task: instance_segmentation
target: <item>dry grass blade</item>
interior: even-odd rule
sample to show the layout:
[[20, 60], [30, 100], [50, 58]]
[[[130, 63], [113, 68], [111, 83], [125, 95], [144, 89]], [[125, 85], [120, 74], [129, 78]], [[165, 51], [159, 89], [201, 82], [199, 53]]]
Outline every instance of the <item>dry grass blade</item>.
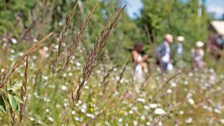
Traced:
[[1, 77], [0, 84], [0, 88], [2, 88], [8, 81], [10, 77], [15, 71], [24, 61], [25, 57], [35, 52], [38, 48], [42, 47], [44, 43], [47, 39], [53, 35], [53, 33], [50, 33], [41, 40], [39, 41], [30, 48], [20, 57], [16, 60], [13, 66], [8, 68], [5, 73], [1, 74], [0, 79]]
[[25, 109], [27, 98], [27, 91], [28, 77], [28, 55], [26, 58], [26, 62], [24, 74], [24, 80], [21, 90], [21, 96], [23, 103], [20, 104], [20, 122], [21, 124], [24, 115]]
[[163, 120], [168, 114], [178, 107], [181, 103], [177, 103], [176, 105], [170, 107], [168, 111], [169, 112], [167, 112], [164, 114], [155, 119], [150, 126], [157, 126], [159, 122]]
[[67, 32], [71, 23], [72, 17], [74, 16], [75, 10], [77, 6], [77, 2], [78, 4], [77, 0], [76, 0], [75, 4], [70, 14], [66, 23], [66, 25], [63, 31], [61, 32], [58, 44], [58, 51], [56, 59], [53, 63], [52, 66], [52, 71], [55, 72], [56, 65], [58, 64], [62, 57], [61, 56], [62, 45], [64, 41], [66, 32]]
[[105, 93], [106, 89], [107, 86], [109, 82], [109, 78], [111, 74], [114, 70], [116, 68], [114, 65], [112, 68], [108, 70], [107, 74], [103, 77], [103, 79], [101, 83], [102, 83], [103, 92]]
[[85, 30], [88, 25], [93, 14], [96, 10], [98, 6], [98, 5], [94, 7], [88, 15], [86, 19], [85, 23], [82, 24], [80, 32], [78, 34], [74, 39], [71, 46], [68, 48], [68, 52], [66, 53], [68, 53], [66, 58], [66, 62], [64, 66], [64, 69], [67, 67], [70, 61], [72, 56], [80, 41], [81, 40]]
[[165, 86], [171, 81], [183, 73], [185, 71], [178, 71], [178, 72], [174, 74], [174, 75], [170, 77], [163, 83], [161, 87], [164, 88], [164, 86]]
[[57, 61], [60, 56], [61, 52], [61, 47], [64, 41], [65, 35], [65, 34], [69, 28], [73, 15], [74, 17], [75, 10], [77, 6], [77, 2], [78, 4], [77, 0], [76, 0], [75, 4], [70, 14], [65, 27], [62, 33], [61, 34], [59, 41], [58, 52], [57, 59]]
[[131, 60], [131, 58], [129, 57], [123, 69], [122, 70], [121, 74], [120, 72], [119, 80], [117, 82], [116, 89], [118, 90], [122, 79], [125, 71], [126, 71], [126, 69]]
[[79, 84], [75, 91], [73, 92], [72, 97], [74, 101], [78, 101], [80, 97], [82, 88], [85, 82], [86, 81], [87, 81], [91, 74], [95, 65], [98, 56], [99, 56], [102, 49], [105, 46], [107, 38], [108, 38], [112, 30], [115, 26], [118, 20], [118, 19], [126, 6], [124, 6], [118, 13], [116, 17], [107, 25], [102, 29], [97, 39], [93, 49], [92, 50], [88, 56], [84, 67], [83, 70], [82, 80]]

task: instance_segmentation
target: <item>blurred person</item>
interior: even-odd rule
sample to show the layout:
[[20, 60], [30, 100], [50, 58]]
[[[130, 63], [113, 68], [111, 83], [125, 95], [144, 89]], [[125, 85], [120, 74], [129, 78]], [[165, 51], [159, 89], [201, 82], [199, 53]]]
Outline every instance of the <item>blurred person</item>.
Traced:
[[219, 35], [213, 34], [209, 36], [209, 40], [208, 47], [209, 50], [211, 55], [217, 60], [215, 61], [220, 61], [221, 57], [222, 57], [221, 50], [223, 50], [224, 48], [224, 33], [223, 35]]
[[182, 36], [178, 36], [177, 39], [178, 43], [176, 48], [176, 52], [178, 57], [178, 59], [182, 60], [183, 59], [184, 47], [183, 48], [184, 37]]
[[184, 54], [184, 44], [185, 38], [182, 36], [178, 36], [177, 38], [177, 42], [174, 47], [175, 47], [174, 50], [175, 50], [174, 53], [175, 51], [175, 56], [174, 60], [177, 70], [183, 70], [186, 66], [187, 68], [187, 65], [184, 61], [184, 57], [185, 59]]
[[173, 66], [171, 58], [171, 49], [170, 47], [173, 42], [173, 36], [170, 34], [166, 34], [164, 38], [164, 42], [158, 47], [156, 51], [157, 59], [159, 62], [162, 72], [165, 73], [165, 72], [173, 70]]
[[204, 60], [203, 62], [204, 54], [204, 49], [203, 51], [204, 43], [201, 41], [197, 41], [195, 47], [191, 50], [192, 60], [192, 65], [194, 69], [202, 69], [205, 64]]
[[148, 58], [148, 56], [147, 55], [143, 55], [141, 54], [144, 46], [141, 42], [137, 42], [136, 44], [135, 42], [134, 49], [132, 51], [132, 58], [134, 65], [134, 80], [135, 80], [139, 83], [136, 85], [136, 89], [138, 92], [141, 87], [141, 85], [145, 80], [145, 74], [147, 67], [146, 61]]

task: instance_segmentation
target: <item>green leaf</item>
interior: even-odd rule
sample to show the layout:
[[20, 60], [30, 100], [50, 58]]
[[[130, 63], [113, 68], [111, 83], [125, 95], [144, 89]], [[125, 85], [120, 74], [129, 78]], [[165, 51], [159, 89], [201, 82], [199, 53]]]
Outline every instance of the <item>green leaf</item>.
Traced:
[[16, 100], [18, 104], [23, 103], [23, 102], [20, 96], [19, 96], [15, 94], [14, 97]]
[[10, 86], [8, 89], [13, 91], [14, 92], [15, 92], [20, 89], [21, 89], [22, 85], [22, 81], [18, 81], [13, 84], [11, 85]]
[[15, 98], [12, 94], [8, 94], [8, 96], [9, 102], [11, 106], [13, 111], [16, 111], [18, 107], [18, 104]]
[[0, 111], [3, 111], [1, 112], [6, 113], [6, 106], [4, 100], [2, 96], [0, 96]]

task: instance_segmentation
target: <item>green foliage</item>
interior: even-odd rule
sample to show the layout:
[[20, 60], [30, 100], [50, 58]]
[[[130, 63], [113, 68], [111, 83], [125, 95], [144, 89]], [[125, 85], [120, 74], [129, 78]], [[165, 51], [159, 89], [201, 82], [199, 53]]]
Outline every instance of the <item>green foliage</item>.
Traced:
[[6, 112], [6, 106], [4, 101], [3, 96], [0, 95], [0, 111], [4, 112], [5, 114]]
[[26, 22], [28, 13], [30, 12], [33, 7], [35, 3], [35, 0], [19, 0], [13, 1], [15, 0], [9, 0], [9, 2], [3, 2], [3, 0], [0, 4], [0, 34], [11, 32], [15, 34], [18, 29], [18, 25], [17, 27], [18, 21], [18, 17], [21, 17], [25, 24]]
[[9, 102], [11, 106], [13, 111], [16, 111], [18, 108], [18, 104], [14, 96], [15, 95], [9, 94], [8, 95]]
[[204, 41], [207, 40], [208, 31], [207, 26], [208, 18], [204, 7], [202, 7], [203, 13], [201, 17], [198, 16], [198, 1], [192, 0], [188, 1], [187, 3], [183, 3], [179, 1], [175, 0], [159, 0], [161, 1], [153, 0], [143, 0], [144, 4], [144, 8], [142, 11], [142, 18], [140, 19], [140, 23], [141, 25], [145, 24], [148, 28], [149, 29], [149, 33], [154, 36], [153, 40], [157, 43], [161, 41], [162, 41], [164, 34], [169, 33], [173, 34], [174, 36], [183, 35], [186, 39], [186, 45], [187, 51], [193, 46], [194, 46], [195, 41], [200, 40]]
[[199, 16], [198, 13], [199, 6], [197, 0], [191, 0], [185, 3], [181, 2], [177, 0], [159, 0], [161, 1], [155, 0], [143, 0], [144, 6], [143, 10], [142, 11], [142, 16], [139, 20], [139, 25], [143, 27], [146, 26], [148, 30], [148, 33], [152, 42], [154, 42], [154, 44], [150, 46], [150, 50], [155, 50], [155, 46], [158, 46], [163, 40], [164, 35], [168, 33], [170, 33], [174, 35], [174, 40], [176, 43], [176, 37], [180, 35], [184, 36], [185, 37], [184, 48], [185, 53], [184, 54], [184, 58], [186, 62], [190, 62], [191, 58], [190, 53], [190, 49], [194, 47], [195, 46], [195, 42], [199, 40], [202, 41], [207, 42], [208, 30], [208, 16], [205, 10], [205, 6], [202, 6], [202, 16]]

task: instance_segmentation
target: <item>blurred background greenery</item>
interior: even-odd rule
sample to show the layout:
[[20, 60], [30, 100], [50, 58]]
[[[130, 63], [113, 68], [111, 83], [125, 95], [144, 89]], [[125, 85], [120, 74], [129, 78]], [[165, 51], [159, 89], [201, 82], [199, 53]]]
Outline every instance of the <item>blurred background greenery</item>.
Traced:
[[[121, 64], [129, 53], [128, 49], [132, 48], [133, 43], [140, 41], [144, 42], [148, 51], [152, 54], [155, 46], [162, 42], [164, 34], [169, 33], [173, 34], [174, 36], [183, 35], [186, 39], [185, 46], [186, 52], [193, 47], [195, 41], [199, 40], [207, 42], [208, 34], [208, 24], [211, 19], [208, 15], [205, 9], [205, 5], [201, 5], [202, 11], [201, 15], [198, 14], [199, 2], [194, 0], [190, 0], [187, 2], [176, 0], [169, 0], [171, 1], [163, 0], [158, 1], [156, 0], [142, 0], [144, 7], [142, 8], [140, 17], [134, 19], [129, 17], [127, 13], [123, 14], [116, 28], [113, 32], [110, 38], [107, 46], [107, 50], [114, 62]], [[1, 0], [0, 9], [0, 34], [17, 38], [22, 43], [30, 43], [34, 38], [38, 39], [52, 31], [60, 32], [65, 24], [67, 18], [74, 4], [74, 0], [55, 0], [47, 1], [43, 0], [39, 1], [31, 0]], [[94, 15], [86, 33], [85, 34], [85, 44], [86, 48], [93, 46], [94, 38], [112, 13], [118, 8], [119, 8], [124, 4], [123, 0], [102, 0], [99, 4], [97, 11]], [[98, 0], [79, 0], [79, 8], [75, 12], [77, 16], [73, 18], [72, 23], [74, 29], [79, 27], [90, 9], [94, 7], [98, 2]], [[25, 44], [19, 44], [22, 46]]]

